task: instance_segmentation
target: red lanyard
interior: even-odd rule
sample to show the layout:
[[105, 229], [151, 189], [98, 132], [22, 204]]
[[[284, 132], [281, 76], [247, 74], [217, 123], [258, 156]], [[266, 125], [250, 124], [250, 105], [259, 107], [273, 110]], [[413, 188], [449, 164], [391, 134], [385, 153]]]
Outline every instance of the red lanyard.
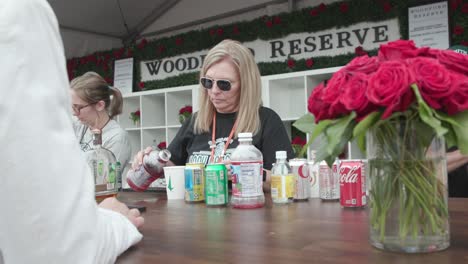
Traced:
[[[212, 141], [210, 147], [211, 148], [210, 163], [213, 163], [215, 149], [216, 147], [215, 139], [216, 127], [216, 114], [215, 112], [213, 118], [212, 137]], [[220, 162], [220, 158], [223, 158], [224, 160], [224, 153], [225, 155], [227, 149], [230, 144], [232, 138], [236, 129], [237, 125], [237, 117], [236, 120], [232, 128], [227, 141], [224, 146], [223, 152], [221, 154], [216, 161], [216, 163], [219, 163]]]

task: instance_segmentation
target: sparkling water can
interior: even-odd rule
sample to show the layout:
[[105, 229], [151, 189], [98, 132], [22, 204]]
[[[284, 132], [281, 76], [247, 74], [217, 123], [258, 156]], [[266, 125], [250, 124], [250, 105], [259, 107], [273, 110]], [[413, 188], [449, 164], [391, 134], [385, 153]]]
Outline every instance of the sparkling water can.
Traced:
[[[335, 166], [329, 167], [325, 161], [321, 161], [319, 165], [319, 181], [320, 199], [327, 201], [339, 200], [339, 179], [337, 171], [338, 165], [336, 161], [334, 164]], [[333, 167], [335, 171], [333, 173]]]
[[308, 165], [306, 159], [296, 158], [289, 161], [290, 168], [291, 166], [292, 173], [295, 177], [296, 183], [296, 188], [294, 196], [294, 201], [307, 201], [310, 196], [310, 183]]
[[225, 164], [221, 163], [217, 163], [215, 164], [208, 164], [205, 169], [205, 202], [207, 206], [226, 206], [228, 203], [228, 178], [227, 170]]
[[340, 183], [340, 203], [342, 207], [362, 207], [366, 206], [367, 202], [366, 189], [366, 175], [365, 162], [362, 160], [342, 160], [339, 167]]
[[204, 179], [204, 164], [200, 163], [187, 163], [184, 170], [185, 182], [185, 195], [184, 197], [186, 202], [190, 203], [201, 202], [205, 200], [205, 195], [204, 186], [205, 188]]

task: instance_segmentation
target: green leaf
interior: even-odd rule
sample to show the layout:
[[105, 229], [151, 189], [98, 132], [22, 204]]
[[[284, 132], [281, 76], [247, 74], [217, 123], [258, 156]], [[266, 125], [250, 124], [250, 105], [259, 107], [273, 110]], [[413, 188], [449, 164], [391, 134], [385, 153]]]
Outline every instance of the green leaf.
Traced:
[[312, 133], [316, 126], [314, 116], [310, 113], [306, 113], [296, 121], [293, 124], [294, 127], [305, 133]]
[[353, 137], [357, 139], [356, 140], [358, 146], [362, 152], [365, 152], [366, 147], [365, 146], [365, 135], [368, 129], [374, 125], [379, 119], [380, 121], [381, 113], [379, 112], [372, 112], [372, 113], [368, 115], [355, 126], [353, 130]]
[[416, 84], [412, 84], [411, 87], [417, 99], [418, 105], [418, 112], [421, 119], [435, 130], [438, 136], [442, 136], [448, 132], [447, 128], [443, 127], [441, 121], [435, 117], [435, 111], [426, 104], [421, 95], [419, 92], [418, 87]]
[[468, 155], [468, 124], [468, 110], [459, 113], [453, 116], [453, 119], [461, 126], [452, 126], [456, 136], [457, 144], [456, 144], [460, 150], [462, 154]]
[[356, 116], [355, 112], [353, 112], [349, 115], [338, 119], [333, 124], [328, 126], [325, 132], [328, 142], [327, 151], [330, 155], [343, 138], [345, 135], [347, 136], [346, 141], [350, 141], [352, 134], [352, 128], [356, 124], [352, 122]]

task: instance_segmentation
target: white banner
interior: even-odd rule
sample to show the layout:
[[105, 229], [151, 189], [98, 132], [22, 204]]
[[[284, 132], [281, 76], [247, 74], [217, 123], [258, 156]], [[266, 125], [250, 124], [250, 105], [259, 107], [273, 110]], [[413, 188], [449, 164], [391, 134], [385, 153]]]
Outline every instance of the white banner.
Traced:
[[114, 87], [118, 88], [121, 92], [123, 94], [131, 93], [132, 91], [133, 79], [133, 58], [126, 58], [128, 59], [115, 60], [114, 69]]
[[[307, 32], [292, 34], [280, 39], [266, 40], [256, 40], [252, 42], [242, 43], [254, 52], [256, 62], [267, 62], [284, 61], [290, 58], [297, 60], [323, 56], [333, 56], [355, 52], [355, 48], [360, 46], [367, 50], [377, 49], [381, 44], [401, 38], [398, 21], [396, 18], [391, 20], [376, 22], [366, 22], [360, 23], [344, 28], [337, 28], [316, 32]], [[185, 73], [195, 72], [199, 71], [201, 67], [208, 50], [204, 50], [193, 53], [158, 60], [146, 61], [140, 61], [141, 77], [141, 81], [159, 80]]]

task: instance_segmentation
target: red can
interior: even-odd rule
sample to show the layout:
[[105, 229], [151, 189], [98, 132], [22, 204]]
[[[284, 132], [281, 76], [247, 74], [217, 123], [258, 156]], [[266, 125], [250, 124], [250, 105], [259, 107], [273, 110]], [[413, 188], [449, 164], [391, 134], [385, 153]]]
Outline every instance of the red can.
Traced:
[[341, 206], [346, 207], [363, 207], [367, 205], [366, 187], [365, 164], [364, 160], [342, 160], [339, 166], [340, 188], [340, 202]]

